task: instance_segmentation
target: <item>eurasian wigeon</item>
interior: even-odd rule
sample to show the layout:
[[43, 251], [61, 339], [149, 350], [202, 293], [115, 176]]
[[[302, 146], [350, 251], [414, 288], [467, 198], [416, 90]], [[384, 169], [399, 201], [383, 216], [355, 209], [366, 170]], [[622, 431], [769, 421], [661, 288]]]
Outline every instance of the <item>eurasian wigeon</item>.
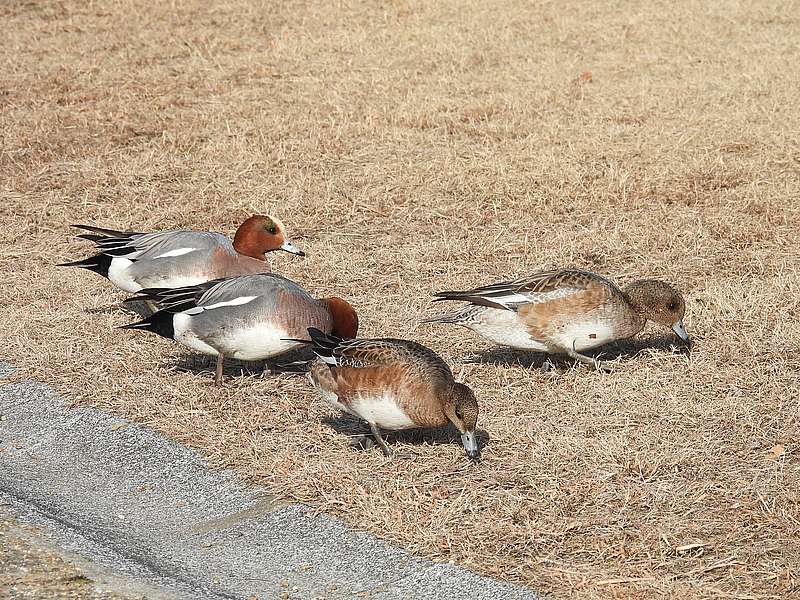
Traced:
[[227, 278], [178, 289], [144, 290], [138, 298], [155, 301], [162, 309], [145, 319], [121, 328], [146, 330], [176, 341], [206, 355], [217, 356], [215, 383], [221, 385], [225, 357], [249, 361], [262, 360], [276, 356], [302, 345], [301, 341], [289, 339], [304, 335], [310, 326], [348, 338], [356, 336], [358, 328], [358, 315], [349, 303], [338, 297], [315, 299], [299, 285], [284, 277], [269, 273], [264, 273]]
[[237, 230], [233, 242], [221, 233], [182, 230], [147, 233], [124, 232], [85, 225], [72, 226], [90, 232], [77, 237], [94, 242], [100, 253], [85, 259], [59, 265], [85, 268], [106, 277], [118, 288], [133, 293], [145, 288], [175, 288], [200, 284], [218, 278], [270, 271], [265, 253], [281, 250], [304, 257], [304, 252], [287, 238], [283, 224], [276, 218], [265, 215], [255, 215], [244, 221]]
[[596, 360], [579, 353], [616, 340], [633, 337], [642, 330], [648, 320], [670, 328], [688, 345], [690, 341], [684, 326], [685, 302], [680, 292], [665, 282], [649, 279], [636, 281], [621, 289], [601, 275], [574, 269], [564, 269], [539, 273], [512, 281], [506, 281], [465, 291], [444, 291], [436, 294], [435, 301], [445, 300], [464, 301], [471, 303], [454, 313], [427, 318], [423, 322], [451, 323], [465, 327], [498, 344], [519, 349], [555, 353], [565, 353], [577, 360], [598, 367]]
[[424, 427], [443, 427], [452, 422], [459, 431], [465, 451], [470, 458], [479, 459], [480, 452], [475, 432], [479, 406], [472, 389], [455, 380], [446, 362], [428, 348], [412, 341], [396, 339], [343, 339], [309, 327], [308, 332], [315, 353], [319, 359], [312, 364], [309, 375], [312, 382], [324, 399], [336, 408], [360, 418], [368, 423], [375, 440], [386, 456], [391, 455], [391, 450], [381, 436], [381, 429], [396, 430]]

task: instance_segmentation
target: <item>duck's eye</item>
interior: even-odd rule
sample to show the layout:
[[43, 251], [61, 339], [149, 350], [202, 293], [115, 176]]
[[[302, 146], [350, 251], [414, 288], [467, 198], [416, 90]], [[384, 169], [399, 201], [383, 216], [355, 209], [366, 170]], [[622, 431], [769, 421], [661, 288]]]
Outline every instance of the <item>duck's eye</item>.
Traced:
[[670, 311], [674, 311], [677, 310], [678, 306], [677, 302], [673, 301], [672, 301], [667, 305], [667, 309]]
[[273, 235], [277, 233], [277, 227], [274, 225], [268, 227], [267, 230], [269, 234]]

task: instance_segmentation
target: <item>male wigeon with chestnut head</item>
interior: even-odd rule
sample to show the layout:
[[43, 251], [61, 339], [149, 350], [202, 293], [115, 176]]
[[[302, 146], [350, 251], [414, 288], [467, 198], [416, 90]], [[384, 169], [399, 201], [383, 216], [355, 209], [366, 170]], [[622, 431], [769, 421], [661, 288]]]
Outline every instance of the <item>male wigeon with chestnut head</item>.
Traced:
[[81, 267], [95, 272], [107, 278], [118, 288], [131, 293], [147, 288], [175, 288], [199, 284], [218, 278], [269, 271], [270, 267], [266, 257], [267, 253], [279, 250], [302, 256], [303, 252], [287, 238], [283, 224], [276, 218], [266, 215], [255, 215], [244, 221], [237, 230], [233, 242], [221, 233], [180, 230], [149, 233], [124, 232], [85, 225], [74, 225], [74, 227], [90, 232], [77, 236], [95, 243], [99, 253], [85, 259], [58, 265]]
[[424, 319], [422, 323], [452, 323], [472, 330], [494, 343], [518, 349], [555, 353], [565, 353], [576, 360], [599, 367], [599, 362], [580, 353], [619, 339], [632, 338], [641, 331], [648, 320], [670, 328], [687, 346], [690, 342], [684, 326], [685, 302], [680, 292], [667, 283], [652, 279], [634, 281], [622, 290], [607, 279], [594, 273], [575, 269], [564, 269], [538, 273], [512, 281], [507, 281], [463, 291], [444, 291], [436, 294], [435, 301], [447, 300], [464, 301], [470, 303], [456, 312]]
[[161, 309], [142, 321], [122, 327], [122, 329], [138, 329], [152, 332], [185, 345], [201, 353], [217, 357], [215, 383], [221, 385], [225, 357], [248, 361], [264, 360], [284, 353], [304, 343], [290, 338], [304, 336], [309, 326], [347, 338], [355, 337], [358, 330], [358, 317], [352, 305], [337, 296], [317, 300], [296, 283], [277, 274], [265, 273], [220, 279], [195, 286], [174, 289], [144, 290], [136, 298], [156, 302]]
[[381, 435], [381, 429], [394, 430], [427, 427], [443, 427], [451, 423], [458, 429], [467, 457], [477, 460], [481, 455], [475, 432], [479, 406], [471, 388], [455, 380], [449, 366], [432, 350], [413, 341], [389, 338], [373, 339], [342, 339], [311, 327], [308, 331], [313, 349], [319, 360], [312, 364], [309, 376], [322, 397], [335, 408], [363, 419], [369, 426], [375, 441], [387, 456], [393, 453]]

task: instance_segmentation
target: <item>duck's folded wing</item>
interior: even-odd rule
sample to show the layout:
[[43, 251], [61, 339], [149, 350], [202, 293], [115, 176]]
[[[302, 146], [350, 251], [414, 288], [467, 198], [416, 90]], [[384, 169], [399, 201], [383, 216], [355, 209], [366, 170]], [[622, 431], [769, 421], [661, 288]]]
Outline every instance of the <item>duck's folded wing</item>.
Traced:
[[196, 285], [171, 289], [165, 288], [151, 288], [142, 290], [131, 300], [150, 300], [158, 303], [161, 309], [173, 312], [185, 312], [192, 314], [223, 308], [227, 306], [238, 306], [246, 304], [260, 297], [276, 297], [280, 290], [303, 296], [313, 302], [310, 295], [292, 281], [274, 273], [261, 273], [256, 274], [226, 277], [213, 280]]
[[343, 367], [366, 368], [392, 364], [399, 362], [405, 358], [405, 349], [392, 340], [362, 339], [343, 339], [336, 336], [327, 334], [316, 328], [309, 328], [308, 332], [311, 339], [312, 349], [318, 357], [331, 366]]
[[93, 233], [79, 235], [78, 237], [92, 241], [100, 252], [106, 255], [140, 261], [175, 257], [222, 248], [232, 254], [234, 253], [231, 242], [225, 236], [216, 233], [181, 230], [150, 233], [124, 232], [76, 224], [76, 227]]
[[207, 292], [226, 281], [226, 279], [216, 279], [198, 285], [175, 288], [146, 288], [139, 291], [136, 296], [129, 298], [126, 302], [141, 300], [147, 300], [157, 303], [160, 309], [173, 313], [181, 312], [197, 308], [202, 298]]
[[599, 275], [575, 269], [565, 269], [563, 270], [541, 272], [514, 280], [505, 281], [464, 291], [446, 291], [435, 294], [435, 300], [453, 300], [470, 302], [471, 304], [516, 311], [524, 305], [545, 303], [595, 288], [611, 289], [613, 284]]
[[219, 249], [223, 250], [232, 255], [235, 254], [232, 244], [228, 238], [221, 234], [210, 232], [186, 231], [171, 231], [146, 234], [134, 239], [133, 246], [138, 253], [134, 258], [139, 261], [172, 258], [186, 256], [186, 260], [194, 260], [197, 255], [208, 256], [210, 252]]

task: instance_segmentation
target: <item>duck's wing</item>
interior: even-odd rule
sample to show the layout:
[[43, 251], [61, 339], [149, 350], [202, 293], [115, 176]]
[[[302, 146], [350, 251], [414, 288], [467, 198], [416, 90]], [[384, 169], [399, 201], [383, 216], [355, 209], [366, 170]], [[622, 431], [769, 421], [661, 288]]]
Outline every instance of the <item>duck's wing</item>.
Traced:
[[85, 225], [75, 225], [75, 227], [92, 233], [78, 235], [78, 237], [92, 241], [100, 252], [109, 256], [125, 258], [138, 261], [172, 258], [222, 249], [231, 254], [234, 253], [232, 243], [224, 235], [217, 233], [180, 230], [149, 233], [125, 232]]
[[309, 328], [308, 332], [313, 350], [317, 357], [332, 367], [356, 369], [396, 368], [401, 367], [404, 372], [415, 373], [420, 377], [452, 383], [453, 377], [451, 370], [445, 361], [430, 349], [413, 341], [389, 338], [373, 339], [343, 339], [323, 332], [314, 328]]
[[505, 281], [464, 291], [445, 291], [435, 294], [434, 301], [448, 300], [465, 301], [472, 304], [505, 310], [517, 311], [522, 305], [541, 304], [591, 290], [597, 291], [606, 290], [609, 295], [617, 288], [613, 283], [601, 276], [590, 272], [574, 269], [563, 269], [537, 273], [514, 280]]
[[402, 347], [397, 344], [395, 340], [361, 339], [343, 339], [333, 335], [327, 334], [316, 328], [309, 328], [308, 332], [313, 351], [320, 359], [332, 366], [362, 368], [393, 364], [406, 358]]
[[192, 314], [229, 307], [245, 305], [259, 298], [276, 298], [281, 292], [313, 302], [313, 298], [302, 288], [291, 280], [273, 273], [262, 273], [249, 275], [235, 276], [217, 279], [196, 285], [172, 289], [156, 288], [142, 290], [134, 299], [152, 300], [157, 303], [162, 310]]
[[140, 290], [136, 295], [126, 300], [126, 302], [145, 300], [157, 303], [160, 309], [172, 313], [176, 313], [197, 308], [199, 303], [205, 294], [216, 287], [225, 283], [228, 278], [213, 280], [196, 285], [176, 288], [148, 288]]

